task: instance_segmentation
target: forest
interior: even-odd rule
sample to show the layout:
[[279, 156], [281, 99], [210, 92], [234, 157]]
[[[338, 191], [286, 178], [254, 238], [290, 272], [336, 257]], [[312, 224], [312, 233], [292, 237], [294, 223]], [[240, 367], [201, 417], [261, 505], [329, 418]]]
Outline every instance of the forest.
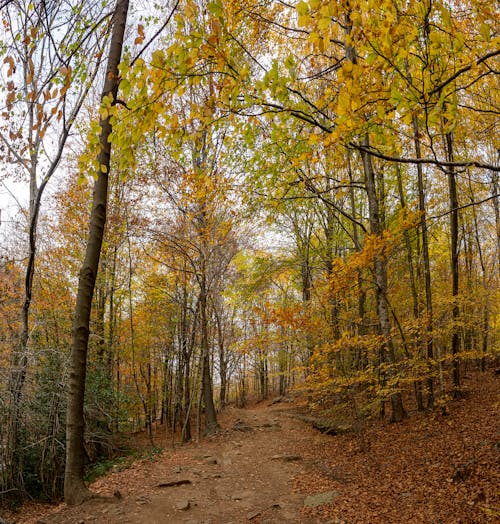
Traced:
[[499, 365], [500, 186], [500, 9], [492, 0], [228, 0], [110, 1], [2, 0], [0, 10], [0, 504], [10, 507], [26, 499], [78, 503], [90, 496], [85, 481], [90, 465], [120, 452], [120, 438], [144, 429], [151, 447], [166, 447], [216, 434], [224, 408], [299, 392], [322, 420], [351, 427], [378, 419], [399, 423], [421, 411], [444, 418], [450, 404], [464, 397], [463, 378], [467, 373], [486, 374]]

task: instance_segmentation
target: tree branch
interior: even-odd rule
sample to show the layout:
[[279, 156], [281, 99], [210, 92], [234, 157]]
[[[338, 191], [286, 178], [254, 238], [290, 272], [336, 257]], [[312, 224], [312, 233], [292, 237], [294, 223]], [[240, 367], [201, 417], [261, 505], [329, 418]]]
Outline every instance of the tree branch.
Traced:
[[386, 161], [410, 164], [428, 164], [435, 165], [439, 167], [460, 167], [458, 168], [476, 167], [493, 171], [500, 172], [500, 166], [472, 160], [460, 162], [442, 161], [430, 158], [406, 158], [396, 157], [382, 153], [372, 147], [368, 147], [351, 142], [346, 146], [369, 154], [375, 157]]
[[498, 194], [492, 195], [486, 198], [479, 201], [471, 202], [467, 204], [448, 210], [447, 211], [437, 215], [431, 216], [430, 215], [429, 219], [438, 219], [448, 215], [452, 213], [453, 212], [464, 209], [469, 207], [476, 206], [497, 198], [500, 198], [500, 193]]
[[450, 83], [452, 82], [461, 75], [470, 70], [474, 65], [478, 65], [484, 62], [488, 59], [500, 54], [500, 49], [491, 52], [485, 55], [477, 60], [473, 63], [463, 67], [457, 71], [450, 77], [439, 85], [426, 94], [431, 97], [434, 94], [439, 92]]

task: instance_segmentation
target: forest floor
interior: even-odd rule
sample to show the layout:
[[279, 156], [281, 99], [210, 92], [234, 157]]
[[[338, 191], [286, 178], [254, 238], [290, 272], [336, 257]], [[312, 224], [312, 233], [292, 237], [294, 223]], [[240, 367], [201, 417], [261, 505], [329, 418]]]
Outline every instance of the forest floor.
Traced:
[[[28, 505], [17, 514], [8, 516], [8, 520], [20, 524], [116, 524], [154, 524], [305, 523], [484, 523], [500, 522], [500, 476], [499, 377], [490, 372], [473, 374], [464, 380], [465, 399], [449, 402], [447, 417], [436, 413], [414, 413], [401, 424], [390, 424], [378, 421], [364, 427], [361, 432], [332, 436], [322, 434], [293, 415], [302, 407], [296, 403], [261, 403], [246, 409], [229, 408], [221, 418], [221, 431], [214, 437], [173, 449], [166, 449], [152, 459], [137, 460], [127, 469], [112, 472], [94, 482], [90, 489], [108, 499], [93, 499], [77, 507]], [[172, 486], [160, 485], [178, 482]]]

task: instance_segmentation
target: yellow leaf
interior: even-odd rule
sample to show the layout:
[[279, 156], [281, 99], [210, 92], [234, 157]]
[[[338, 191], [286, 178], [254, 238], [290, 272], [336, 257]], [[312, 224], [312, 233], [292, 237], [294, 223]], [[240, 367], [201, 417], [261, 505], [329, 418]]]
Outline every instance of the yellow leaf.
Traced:
[[320, 140], [320, 136], [317, 134], [314, 133], [310, 135], [308, 141], [310, 145], [316, 145]]
[[297, 2], [296, 9], [299, 15], [300, 16], [307, 14], [309, 11], [309, 7], [307, 3], [303, 1]]
[[488, 25], [484, 23], [483, 22], [480, 26], [480, 31], [481, 35], [486, 41], [490, 41], [490, 30]]
[[303, 27], [308, 26], [309, 23], [311, 19], [312, 18], [308, 15], [299, 15], [297, 23], [299, 27]]

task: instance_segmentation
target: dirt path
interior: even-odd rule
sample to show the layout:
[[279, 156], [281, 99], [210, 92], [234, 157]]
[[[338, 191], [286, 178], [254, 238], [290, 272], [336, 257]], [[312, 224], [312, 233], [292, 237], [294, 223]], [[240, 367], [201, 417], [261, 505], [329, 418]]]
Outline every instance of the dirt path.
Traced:
[[[260, 523], [317, 522], [299, 516], [305, 496], [292, 493], [292, 478], [302, 473], [306, 465], [302, 457], [296, 451], [297, 444], [310, 436], [308, 428], [302, 423], [286, 415], [281, 405], [270, 407], [239, 410], [232, 408], [225, 418], [231, 424], [218, 435], [199, 444], [185, 446], [176, 451], [166, 450], [157, 462], [142, 462], [131, 469], [115, 473], [94, 484], [93, 489], [103, 494], [112, 495], [115, 488], [124, 498], [111, 501], [92, 500], [76, 508], [59, 507], [58, 511], [37, 519], [32, 522], [51, 524], [55, 523], [80, 524], [93, 522], [115, 524], [163, 524], [172, 523], [213, 524], [249, 522]], [[186, 481], [182, 486], [158, 487], [160, 483]]]
[[[484, 524], [500, 522], [500, 428], [498, 414], [499, 398], [498, 375], [489, 373], [464, 377], [464, 398], [447, 404], [448, 415], [444, 417], [437, 412], [414, 413], [399, 425], [374, 420], [360, 432], [328, 437], [289, 415], [293, 405], [282, 403], [271, 406], [263, 403], [253, 408], [241, 410], [230, 408], [221, 417], [221, 431], [215, 437], [163, 452], [152, 460], [137, 461], [129, 468], [106, 475], [91, 486], [92, 491], [108, 496], [108, 500], [92, 500], [78, 507], [30, 505], [15, 515], [7, 515], [9, 521], [18, 524], [231, 524], [327, 523], [344, 524]], [[321, 500], [317, 507], [303, 507], [309, 496], [328, 493], [330, 500]], [[161, 488], [159, 483], [185, 481], [182, 485]], [[112, 497], [118, 490], [122, 498]]]

